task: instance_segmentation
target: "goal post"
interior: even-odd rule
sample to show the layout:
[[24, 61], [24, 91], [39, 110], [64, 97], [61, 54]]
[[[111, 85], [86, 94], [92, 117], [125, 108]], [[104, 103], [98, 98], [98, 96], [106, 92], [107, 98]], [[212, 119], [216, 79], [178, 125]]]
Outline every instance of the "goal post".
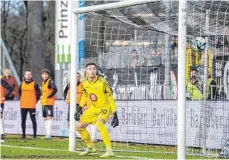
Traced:
[[[185, 159], [186, 151], [185, 140], [186, 142], [185, 135], [185, 117], [186, 113], [185, 108], [185, 100], [186, 102], [185, 93], [186, 88], [185, 83], [185, 72], [184, 68], [186, 59], [185, 57], [186, 47], [186, 14], [187, 0], [180, 0], [179, 3], [179, 17], [178, 40], [180, 45], [178, 47], [178, 72], [180, 73], [178, 76], [178, 114], [178, 126], [177, 130], [178, 138], [178, 148], [177, 153], [178, 151], [177, 158], [180, 159]], [[71, 92], [70, 117], [70, 123], [69, 146], [69, 150], [72, 151], [75, 146], [75, 132], [72, 130], [75, 130], [75, 126], [74, 117], [73, 113], [75, 113], [75, 107], [76, 102], [71, 99], [75, 99], [76, 91], [76, 75], [77, 63], [78, 47], [79, 46], [75, 45], [77, 41], [77, 32], [79, 31], [76, 26], [78, 26], [78, 15], [83, 13], [94, 12], [104, 10], [113, 9], [143, 4], [156, 1], [158, 0], [143, 0], [139, 1], [133, 0], [123, 1], [119, 2], [100, 5], [87, 7], [78, 8], [78, 4], [75, 9], [72, 9], [72, 16], [71, 18], [72, 22], [71, 29], [72, 33], [71, 42], [72, 48], [71, 75]]]
[[99, 5], [86, 7], [78, 8], [74, 9], [73, 12], [73, 13], [78, 14], [82, 13], [95, 12], [103, 10], [107, 10], [112, 9], [121, 8], [130, 6], [139, 5], [151, 2], [157, 1], [159, 0], [143, 0], [139, 1], [133, 0], [125, 0], [127, 1], [123, 1], [111, 3]]
[[185, 95], [186, 91], [185, 76], [186, 72], [183, 66], [186, 66], [186, 53], [185, 55], [186, 49], [186, 40], [187, 18], [186, 14], [187, 10], [187, 0], [180, 0], [179, 3], [179, 14], [178, 33], [178, 82], [178, 96], [177, 115], [178, 113], [177, 137], [178, 141], [177, 142], [177, 158], [180, 159], [186, 159], [186, 99]]
[[[178, 1], [170, 0], [166, 1], [150, 0], [128, 0], [72, 9], [72, 42], [72, 59], [76, 60], [71, 66], [72, 76], [77, 70], [77, 57], [79, 50], [77, 44], [77, 33], [85, 32], [85, 60], [79, 65], [83, 66], [90, 61], [98, 64], [98, 73], [106, 79], [112, 88], [120, 120], [120, 126], [114, 129], [110, 127], [110, 119], [106, 125], [110, 133], [114, 151], [131, 152], [149, 152], [167, 155], [172, 154], [179, 159], [185, 159], [187, 155], [198, 156], [217, 156], [228, 140], [228, 120], [229, 110], [226, 102], [229, 98], [229, 73], [229, 27], [228, 8], [229, 2], [223, 1], [192, 1], [182, 0]], [[83, 13], [85, 17], [85, 31], [77, 29], [78, 20]], [[69, 142], [69, 150], [74, 149], [75, 142], [74, 135], [71, 131]], [[101, 141], [95, 145], [104, 151], [104, 145]], [[70, 127], [73, 132], [74, 119], [73, 119]], [[71, 82], [76, 81], [75, 77], [71, 76]], [[74, 112], [73, 107], [74, 103], [71, 103], [71, 112]], [[97, 140], [101, 140], [101, 136], [96, 136]], [[75, 85], [70, 88], [75, 91]], [[161, 156], [156, 158], [165, 158]]]
[[[71, 68], [70, 87], [70, 114], [69, 123], [70, 121], [69, 128], [69, 151], [75, 151], [76, 139], [76, 122], [74, 116], [74, 115], [76, 111], [76, 98], [77, 94], [76, 89], [77, 85], [77, 69], [78, 63], [77, 65], [78, 57], [78, 28], [77, 30], [78, 22], [78, 14], [74, 14], [72, 11], [72, 7], [70, 7], [71, 11], [70, 10], [70, 15], [69, 19], [71, 20], [71, 25], [69, 29], [71, 30], [71, 36], [70, 34], [71, 44]], [[77, 2], [75, 5], [75, 6], [77, 9], [79, 5], [79, 1], [77, 0]], [[68, 5], [72, 6], [72, 0], [69, 0], [70, 4]]]

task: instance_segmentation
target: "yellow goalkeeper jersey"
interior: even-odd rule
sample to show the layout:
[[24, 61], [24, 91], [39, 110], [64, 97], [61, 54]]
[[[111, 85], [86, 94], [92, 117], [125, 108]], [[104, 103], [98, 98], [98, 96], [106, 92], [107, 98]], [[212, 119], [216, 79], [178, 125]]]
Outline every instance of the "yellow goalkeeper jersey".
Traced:
[[88, 103], [89, 105], [90, 103], [90, 107], [102, 108], [105, 107], [111, 107], [111, 110], [113, 113], [116, 112], [116, 107], [114, 99], [112, 93], [111, 89], [109, 86], [108, 82], [103, 78], [99, 76], [97, 76], [95, 81], [91, 82], [86, 78], [83, 79], [82, 84], [83, 85], [82, 87], [83, 95], [80, 102], [80, 106], [83, 106]]

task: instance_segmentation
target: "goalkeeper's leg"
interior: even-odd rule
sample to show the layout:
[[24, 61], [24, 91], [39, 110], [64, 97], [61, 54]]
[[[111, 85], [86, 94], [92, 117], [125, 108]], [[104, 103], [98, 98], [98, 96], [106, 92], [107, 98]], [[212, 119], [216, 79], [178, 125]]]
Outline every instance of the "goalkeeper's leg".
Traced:
[[97, 142], [96, 134], [97, 130], [97, 127], [96, 126], [92, 124], [93, 125], [89, 125], [87, 128], [87, 129], [91, 136], [92, 140], [94, 143]]
[[110, 113], [110, 109], [108, 108], [105, 108], [101, 109], [101, 110], [97, 120], [95, 124], [99, 131], [102, 139], [106, 146], [107, 151], [106, 152], [105, 154], [100, 157], [104, 158], [109, 157], [113, 157], [114, 155], [113, 150], [112, 152], [112, 147], [110, 137], [110, 135], [105, 125], [105, 124], [109, 117]]
[[95, 124], [99, 131], [102, 139], [106, 146], [107, 150], [111, 150], [112, 149], [111, 145], [110, 136], [108, 131], [104, 123], [105, 123], [103, 119], [97, 119], [99, 120], [95, 123], [97, 124]]
[[86, 128], [86, 127], [89, 125], [82, 122], [80, 122], [77, 124], [77, 128], [76, 129], [79, 133], [83, 141], [86, 143], [87, 147], [87, 148], [84, 152], [80, 153], [81, 156], [86, 155], [90, 153], [92, 153], [96, 152], [96, 151], [91, 138], [89, 133]]
[[96, 152], [96, 151], [91, 138], [89, 133], [86, 128], [89, 125], [87, 124], [91, 124], [98, 118], [95, 116], [96, 110], [92, 108], [89, 108], [88, 110], [84, 112], [84, 113], [81, 117], [79, 123], [77, 125], [77, 129], [76, 129], [79, 133], [83, 141], [86, 143], [87, 147], [87, 149], [83, 152], [79, 154], [81, 155], [86, 155], [90, 153]]

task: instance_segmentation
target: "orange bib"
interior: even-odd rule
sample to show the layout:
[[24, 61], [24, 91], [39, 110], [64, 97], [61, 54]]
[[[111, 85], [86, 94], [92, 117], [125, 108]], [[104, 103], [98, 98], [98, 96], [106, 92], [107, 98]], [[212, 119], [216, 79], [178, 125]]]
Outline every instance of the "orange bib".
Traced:
[[46, 98], [53, 92], [53, 89], [49, 89], [48, 86], [48, 85], [51, 80], [52, 79], [48, 79], [45, 84], [43, 80], [42, 85], [42, 98], [40, 99], [41, 103], [42, 106], [49, 105], [54, 106], [55, 97], [54, 96], [50, 98]]
[[32, 82], [27, 84], [27, 83], [23, 81], [21, 86], [21, 90], [20, 105], [21, 108], [36, 108], [36, 101], [37, 103], [36, 95], [36, 91], [34, 85], [35, 87], [35, 81]]
[[4, 103], [5, 93], [4, 87], [1, 85], [0, 86], [0, 95], [1, 93], [0, 98], [0, 103], [3, 104]]
[[[77, 91], [76, 89], [77, 94], [76, 99], [76, 103], [79, 104], [82, 96], [82, 84], [80, 81], [80, 83], [77, 87]], [[67, 103], [70, 104], [70, 86], [67, 94]]]

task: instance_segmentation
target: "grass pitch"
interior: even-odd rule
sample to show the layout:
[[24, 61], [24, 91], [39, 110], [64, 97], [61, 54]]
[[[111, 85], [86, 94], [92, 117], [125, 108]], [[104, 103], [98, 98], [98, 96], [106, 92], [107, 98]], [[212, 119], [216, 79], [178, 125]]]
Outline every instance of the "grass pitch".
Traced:
[[[34, 141], [31, 136], [27, 136], [27, 140], [21, 140], [19, 135], [5, 135], [5, 142], [1, 144], [1, 158], [4, 159], [101, 159], [100, 157], [105, 151], [105, 147], [101, 141], [95, 143], [98, 152], [94, 154], [90, 154], [86, 156], [79, 156], [80, 150], [83, 150], [84, 144], [78, 138], [76, 141], [76, 152], [68, 152], [68, 138], [53, 137], [51, 140], [46, 140], [39, 137]], [[176, 151], [176, 147], [160, 146], [148, 145], [132, 144], [113, 142], [112, 144], [115, 151], [116, 156], [108, 159], [177, 159]], [[198, 158], [203, 159], [203, 157], [198, 157], [188, 156], [187, 159], [194, 159]]]

